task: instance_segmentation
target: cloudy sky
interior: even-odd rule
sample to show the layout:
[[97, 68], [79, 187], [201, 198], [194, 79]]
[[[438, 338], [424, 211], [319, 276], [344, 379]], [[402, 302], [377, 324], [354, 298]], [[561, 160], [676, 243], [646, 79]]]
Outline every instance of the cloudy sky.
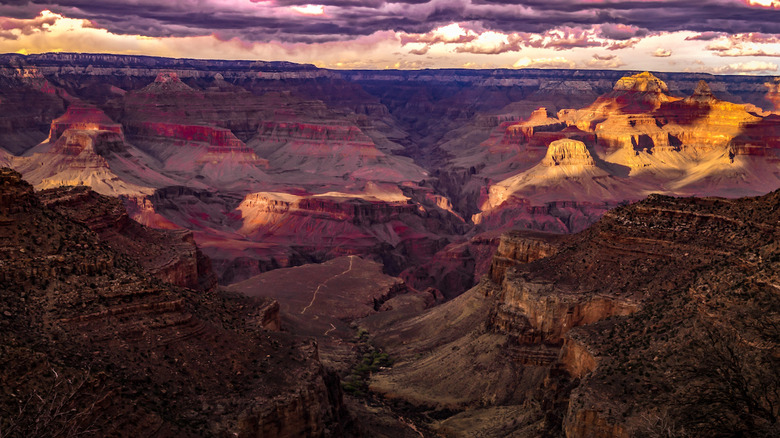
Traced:
[[779, 74], [780, 57], [780, 0], [569, 0], [321, 0], [315, 4], [304, 0], [32, 0], [0, 0], [0, 52], [36, 53], [54, 51], [96, 52], [201, 58], [279, 60], [309, 63], [328, 68], [509, 68], [534, 67], [598, 69], [643, 69], [659, 71], [698, 71], [714, 73]]

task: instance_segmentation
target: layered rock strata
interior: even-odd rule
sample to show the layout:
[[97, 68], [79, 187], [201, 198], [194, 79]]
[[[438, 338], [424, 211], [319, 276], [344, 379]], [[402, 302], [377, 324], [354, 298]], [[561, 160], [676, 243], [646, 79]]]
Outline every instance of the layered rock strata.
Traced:
[[[213, 435], [316, 436], [339, 435], [344, 414], [337, 380], [323, 369], [314, 343], [262, 328], [275, 328], [273, 303], [180, 288], [158, 280], [126, 254], [111, 249], [111, 232], [121, 221], [121, 216], [106, 214], [100, 220], [86, 219], [82, 224], [42, 205], [30, 186], [15, 171], [0, 170], [0, 292], [0, 323], [2, 412], [15, 412], [14, 416], [0, 415], [4, 431], [25, 435], [35, 430], [53, 434], [64, 427], [74, 431], [96, 430], [118, 436], [136, 436], [154, 430], [161, 436], [194, 436]], [[68, 209], [67, 191], [46, 194], [59, 211]], [[81, 207], [101, 208], [100, 202], [80, 202]], [[79, 190], [69, 194], [81, 199], [86, 194]], [[49, 411], [52, 404], [63, 407], [61, 411]], [[83, 223], [102, 230], [98, 235]], [[137, 248], [153, 252], [138, 241]], [[90, 216], [81, 211], [73, 214], [77, 217]], [[110, 212], [119, 207], [108, 202]]]
[[122, 202], [118, 199], [99, 195], [88, 188], [80, 187], [52, 189], [43, 191], [38, 195], [44, 205], [77, 222], [83, 224], [96, 233], [116, 251], [131, 258], [149, 272], [160, 279], [178, 286], [199, 289], [209, 289], [215, 286], [217, 278], [211, 268], [211, 262], [196, 245], [191, 231], [182, 229], [176, 230], [158, 230], [140, 225], [129, 217]]
[[[378, 332], [378, 341], [402, 358], [403, 363], [375, 379], [372, 388], [386, 396], [420, 406], [436, 406], [425, 424], [450, 428], [473, 415], [464, 409], [477, 401], [473, 386], [481, 386], [488, 401], [481, 399], [486, 419], [514, 406], [525, 406], [525, 422], [488, 435], [519, 433], [535, 421], [537, 433], [542, 429], [570, 437], [625, 437], [651, 433], [661, 424], [676, 433], [717, 434], [765, 434], [776, 425], [776, 353], [780, 345], [780, 338], [764, 329], [780, 320], [775, 254], [780, 223], [777, 211], [780, 193], [774, 192], [762, 197], [731, 200], [720, 198], [677, 198], [655, 195], [637, 204], [612, 210], [587, 231], [560, 240], [551, 247], [543, 236], [524, 233], [505, 234], [493, 263], [490, 277], [457, 299], [392, 328], [373, 320], [366, 325]], [[460, 374], [461, 384], [442, 375], [445, 383], [427, 382], [422, 376], [438, 373], [435, 365], [446, 359]], [[447, 333], [430, 339], [430, 332], [445, 323]], [[452, 417], [442, 422], [434, 421], [446, 408]], [[729, 393], [733, 404], [712, 403]], [[529, 400], [537, 400], [543, 407], [536, 415]], [[724, 420], [714, 423], [705, 420], [714, 416]], [[493, 384], [510, 385], [506, 392]]]

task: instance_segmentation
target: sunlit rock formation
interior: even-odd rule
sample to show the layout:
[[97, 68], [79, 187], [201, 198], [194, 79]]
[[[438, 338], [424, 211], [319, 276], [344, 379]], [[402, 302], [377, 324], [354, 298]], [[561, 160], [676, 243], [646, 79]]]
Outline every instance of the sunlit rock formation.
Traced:
[[52, 121], [48, 139], [27, 152], [27, 156], [7, 158], [8, 164], [24, 174], [26, 179], [40, 189], [72, 185], [86, 185], [105, 195], [145, 196], [152, 193], [154, 187], [174, 183], [171, 179], [150, 168], [152, 160], [147, 156], [126, 143], [121, 125], [113, 122], [99, 108], [73, 103], [64, 115]]
[[550, 115], [546, 108], [539, 108], [532, 113], [528, 120], [516, 124], [512, 124], [507, 127], [505, 133], [504, 142], [527, 142], [537, 134], [541, 132], [558, 131], [564, 128], [565, 124]]
[[[38, 152], [29, 157], [15, 159], [13, 166], [25, 175], [27, 179], [39, 189], [71, 185], [88, 185], [100, 193], [110, 195], [149, 195], [154, 189], [126, 181], [115, 173], [109, 163], [109, 159], [119, 159], [123, 155], [129, 155], [121, 136], [113, 131], [67, 129], [45, 152]], [[135, 163], [130, 159], [127, 166], [139, 171], [132, 181], [138, 181], [137, 177], [146, 173], [142, 164]]]
[[558, 118], [585, 131], [592, 131], [599, 122], [614, 114], [638, 114], [651, 112], [657, 109], [664, 103], [670, 102], [680, 99], [668, 95], [669, 90], [666, 84], [651, 73], [645, 72], [638, 74], [624, 77], [616, 82], [611, 92], [599, 97], [594, 103], [587, 107], [579, 110], [567, 110], [559, 112]]
[[52, 120], [48, 140], [50, 142], [56, 142], [66, 130], [71, 129], [90, 131], [110, 131], [115, 133], [120, 136], [122, 141], [124, 141], [124, 133], [121, 124], [115, 122], [108, 117], [103, 111], [96, 107], [79, 103], [72, 103], [62, 116]]

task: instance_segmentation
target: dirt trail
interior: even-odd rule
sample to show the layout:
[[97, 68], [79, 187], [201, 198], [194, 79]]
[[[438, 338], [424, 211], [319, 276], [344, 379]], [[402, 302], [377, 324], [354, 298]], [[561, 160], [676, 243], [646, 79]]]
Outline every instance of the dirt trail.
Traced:
[[322, 287], [326, 285], [329, 281], [333, 280], [348, 273], [352, 270], [353, 265], [353, 261], [355, 256], [349, 256], [349, 265], [348, 269], [326, 280], [319, 284], [315, 290], [312, 298], [310, 302], [300, 313], [303, 314], [312, 306], [316, 299], [318, 293]]

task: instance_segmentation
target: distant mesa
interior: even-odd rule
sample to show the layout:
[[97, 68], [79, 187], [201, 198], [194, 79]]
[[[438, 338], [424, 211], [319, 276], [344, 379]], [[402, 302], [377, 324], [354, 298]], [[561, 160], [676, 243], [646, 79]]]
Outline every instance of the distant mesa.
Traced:
[[181, 81], [177, 73], [175, 72], [160, 72], [157, 76], [154, 82], [136, 92], [139, 94], [156, 94], [179, 93], [190, 93], [195, 92], [195, 90]]
[[700, 80], [694, 92], [690, 97], [686, 99], [686, 102], [694, 101], [699, 102], [704, 102], [708, 103], [716, 100], [716, 99], [709, 85], [704, 80]]
[[617, 81], [613, 89], [616, 91], [627, 91], [649, 93], [668, 93], [669, 90], [667, 84], [649, 72], [644, 72], [630, 76], [627, 76], [622, 78]]
[[60, 117], [53, 120], [51, 124], [48, 141], [53, 142], [60, 138], [66, 130], [71, 129], [97, 131], [110, 131], [119, 135], [122, 140], [124, 140], [122, 125], [113, 121], [100, 109], [94, 106], [80, 103], [74, 103], [69, 106], [65, 114]]
[[581, 141], [569, 139], [563, 139], [552, 142], [549, 146], [548, 151], [542, 162], [543, 165], [548, 167], [557, 166], [595, 166], [595, 163], [585, 144]]
[[552, 121], [557, 121], [557, 119], [553, 118], [550, 113], [546, 107], [540, 107], [533, 111], [529, 117], [528, 121], [523, 123], [524, 124], [542, 125], [547, 124]]
[[52, 153], [59, 154], [66, 156], [76, 156], [85, 151], [90, 151], [101, 156], [106, 155], [110, 152], [121, 152], [126, 149], [122, 137], [113, 131], [103, 130], [78, 129], [72, 128], [65, 131], [55, 143], [51, 151]]
[[554, 116], [553, 118], [545, 107], [541, 107], [531, 113], [528, 120], [513, 124], [508, 127], [505, 134], [504, 143], [528, 142], [536, 134], [540, 132], [550, 132], [559, 131], [567, 126]]
[[156, 78], [154, 82], [159, 83], [180, 82], [180, 80], [177, 73], [175, 72], [160, 72]]
[[649, 72], [644, 72], [635, 75], [623, 77], [616, 82], [612, 92], [603, 97], [598, 99], [591, 107], [604, 103], [611, 104], [613, 114], [618, 108], [621, 112], [628, 113], [636, 113], [656, 110], [663, 103], [681, 99], [668, 95], [669, 90], [666, 83]]

